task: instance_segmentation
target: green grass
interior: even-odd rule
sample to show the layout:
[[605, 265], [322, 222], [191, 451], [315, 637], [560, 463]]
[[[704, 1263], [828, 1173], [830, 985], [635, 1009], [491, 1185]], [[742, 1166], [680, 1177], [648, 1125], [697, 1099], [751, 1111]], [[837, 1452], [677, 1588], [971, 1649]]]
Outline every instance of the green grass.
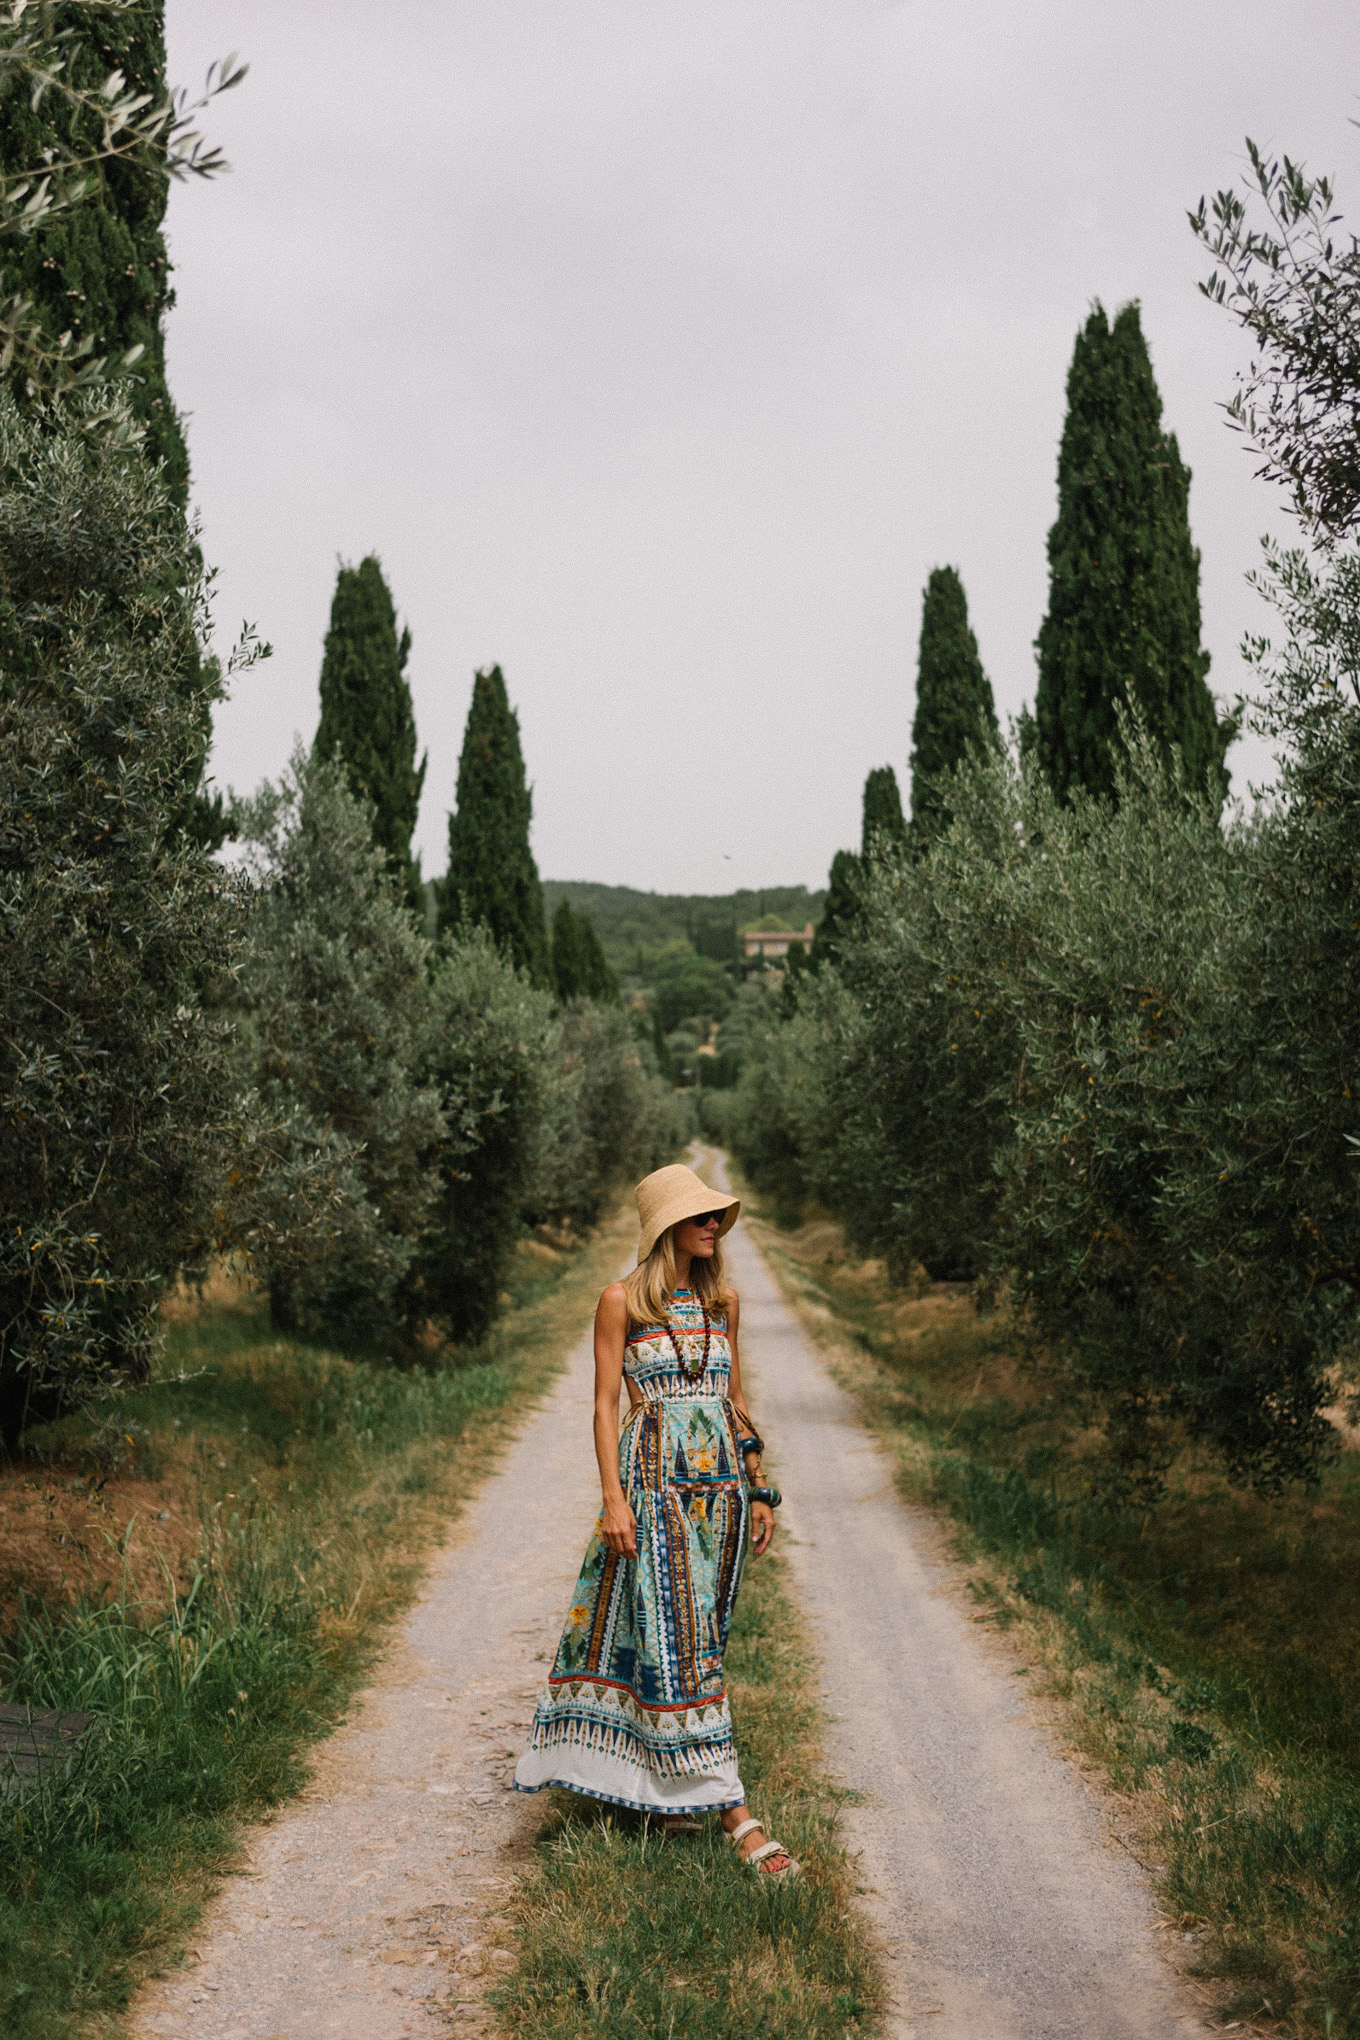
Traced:
[[[97, 1583], [74, 1606], [25, 1603], [0, 1659], [4, 1698], [95, 1713], [99, 1719], [65, 1772], [0, 1803], [0, 2030], [11, 2040], [59, 2040], [74, 2033], [113, 2032], [138, 1980], [175, 1960], [214, 1877], [232, 1863], [241, 1826], [302, 1786], [309, 1745], [336, 1725], [458, 1501], [492, 1461], [518, 1404], [542, 1385], [579, 1334], [595, 1293], [616, 1269], [624, 1241], [616, 1224], [574, 1256], [527, 1248], [520, 1257], [511, 1307], [485, 1347], [452, 1365], [402, 1372], [278, 1339], [258, 1305], [212, 1306], [170, 1334], [163, 1381], [130, 1405], [142, 1476], [154, 1474], [166, 1499], [198, 1520], [181, 1566], [171, 1556], [155, 1592], [129, 1558], [111, 1592]], [[77, 1423], [47, 1436], [49, 1485], [76, 1487]]]
[[1168, 1497], [1156, 1508], [1120, 1513], [1094, 1499], [1092, 1438], [1078, 1429], [1062, 1399], [1016, 1369], [1006, 1351], [1004, 1325], [979, 1321], [966, 1295], [937, 1286], [912, 1295], [892, 1288], [880, 1266], [848, 1255], [834, 1224], [811, 1220], [799, 1230], [760, 1228], [773, 1269], [897, 1456], [903, 1493], [950, 1512], [983, 1620], [1008, 1629], [1061, 1709], [1068, 1735], [1103, 1766], [1157, 1882], [1163, 1907], [1192, 1937], [1189, 1967], [1212, 1991], [1223, 2017], [1302, 2036], [1360, 2036], [1360, 1454], [1345, 1452], [1316, 1491], [1269, 1502], [1239, 1492], [1188, 1452], [1174, 1468]]
[[789, 1598], [781, 1560], [773, 1554], [746, 1568], [726, 1664], [741, 1768], [753, 1808], [803, 1863], [801, 1879], [776, 1882], [739, 1865], [714, 1816], [699, 1836], [663, 1838], [639, 1816], [559, 1792], [514, 1907], [518, 1968], [490, 1999], [517, 2040], [834, 2040], [874, 2031], [881, 1994], [870, 1948], [856, 1913], [852, 1869], [836, 1837], [837, 1790], [824, 1774], [814, 1671], [803, 1624]]

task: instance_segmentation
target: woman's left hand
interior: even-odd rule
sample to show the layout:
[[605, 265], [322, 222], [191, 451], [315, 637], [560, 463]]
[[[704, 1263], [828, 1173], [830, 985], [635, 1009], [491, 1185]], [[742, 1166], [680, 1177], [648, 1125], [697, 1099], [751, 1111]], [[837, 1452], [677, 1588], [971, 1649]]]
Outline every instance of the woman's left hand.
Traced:
[[768, 1503], [756, 1501], [751, 1504], [752, 1538], [753, 1556], [760, 1557], [768, 1548], [775, 1532], [775, 1519], [773, 1510]]

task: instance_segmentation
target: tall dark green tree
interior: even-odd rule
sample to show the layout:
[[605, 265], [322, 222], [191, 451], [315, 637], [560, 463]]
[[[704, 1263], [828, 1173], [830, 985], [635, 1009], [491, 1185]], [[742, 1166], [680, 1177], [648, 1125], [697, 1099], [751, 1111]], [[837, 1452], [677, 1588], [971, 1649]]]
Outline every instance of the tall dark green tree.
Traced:
[[819, 969], [824, 964], [838, 962], [845, 942], [855, 933], [859, 915], [863, 883], [863, 867], [860, 859], [854, 852], [843, 850], [835, 853], [830, 870], [825, 907], [816, 928], [809, 959], [812, 968]]
[[542, 889], [529, 838], [533, 799], [525, 777], [517, 714], [511, 709], [500, 666], [476, 674], [458, 773], [456, 810], [449, 818], [449, 868], [440, 893], [439, 926], [451, 930], [465, 923], [486, 926], [498, 947], [545, 988], [552, 982]]
[[935, 834], [948, 822], [945, 775], [960, 766], [970, 751], [984, 750], [999, 730], [992, 690], [981, 662], [974, 633], [969, 624], [966, 596], [958, 572], [951, 566], [931, 571], [923, 596], [915, 713], [912, 734], [911, 779], [912, 833], [919, 841]]
[[419, 895], [419, 879], [411, 857], [410, 845], [428, 760], [416, 764], [416, 733], [412, 700], [405, 673], [411, 642], [409, 630], [398, 632], [395, 609], [377, 557], [369, 556], [356, 568], [340, 566], [325, 645], [320, 680], [321, 715], [313, 755], [328, 762], [339, 750], [352, 790], [374, 808], [374, 839], [415, 904]]
[[550, 951], [553, 984], [561, 1001], [584, 995], [584, 971], [578, 935], [578, 919], [565, 895], [560, 901], [553, 917], [551, 928]]
[[696, 953], [724, 964], [740, 961], [742, 946], [738, 936], [735, 915], [699, 902], [691, 910], [687, 925], [688, 938]]
[[897, 848], [905, 843], [907, 833], [895, 771], [890, 765], [872, 769], [867, 776], [863, 793], [862, 839], [861, 855], [867, 858], [875, 844], [885, 848]]
[[592, 919], [587, 914], [577, 914], [579, 952], [583, 961], [583, 973], [587, 996], [601, 1003], [618, 1003], [622, 1001], [617, 977], [606, 958]]
[[664, 1083], [674, 1088], [676, 1080], [675, 1060], [666, 1041], [664, 1029], [660, 1014], [653, 1008], [651, 1016], [651, 1037], [658, 1073]]
[[559, 999], [587, 998], [606, 1003], [618, 1003], [620, 996], [618, 980], [608, 963], [591, 919], [587, 914], [575, 912], [565, 895], [554, 914], [551, 937], [551, 960], [553, 980]]
[[1206, 680], [1210, 656], [1200, 647], [1199, 554], [1191, 540], [1188, 515], [1189, 472], [1180, 459], [1175, 436], [1163, 430], [1162, 410], [1136, 302], [1121, 308], [1111, 325], [1098, 303], [1077, 338], [1067, 384], [1067, 412], [1058, 461], [1059, 514], [1049, 534], [1050, 602], [1037, 642], [1039, 670], [1035, 714], [1038, 756], [1055, 790], [1064, 796], [1076, 785], [1111, 798], [1120, 705], [1136, 706], [1162, 752], [1179, 747], [1187, 782], [1221, 800], [1228, 781], [1222, 758], [1235, 726], [1220, 722]]
[[[131, 407], [147, 430], [148, 451], [164, 464], [164, 479], [171, 504], [187, 503], [188, 461], [183, 432], [166, 384], [161, 318], [174, 301], [162, 228], [169, 180], [144, 161], [112, 160], [93, 168], [96, 188], [86, 203], [58, 212], [6, 247], [5, 290], [30, 298], [51, 340], [70, 330], [74, 347], [90, 337], [96, 354], [117, 356], [140, 344], [144, 349], [130, 387]], [[77, 5], [61, 7], [57, 25], [72, 32], [63, 76], [74, 87], [97, 91], [112, 72], [122, 71], [130, 88], [159, 102], [165, 98], [164, 6], [157, 0], [124, 11]], [[99, 118], [56, 89], [48, 89], [34, 109], [26, 79], [12, 79], [0, 98], [0, 173], [31, 172], [49, 149], [64, 157], [88, 155], [100, 145]]]

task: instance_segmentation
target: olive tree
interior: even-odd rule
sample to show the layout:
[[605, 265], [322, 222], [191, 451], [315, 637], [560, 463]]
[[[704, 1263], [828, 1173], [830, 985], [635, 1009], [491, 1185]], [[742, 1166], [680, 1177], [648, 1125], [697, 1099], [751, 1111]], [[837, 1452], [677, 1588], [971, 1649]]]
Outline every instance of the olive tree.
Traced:
[[4, 1129], [0, 1160], [0, 1435], [11, 1445], [26, 1423], [73, 1406], [104, 1386], [145, 1376], [154, 1350], [157, 1302], [168, 1278], [205, 1247], [223, 1218], [220, 1194], [238, 1150], [253, 1172], [268, 1147], [242, 1124], [229, 1023], [209, 995], [230, 968], [244, 918], [243, 888], [185, 834], [186, 792], [197, 782], [203, 715], [221, 680], [198, 650], [206, 624], [202, 571], [193, 534], [167, 513], [164, 485], [127, 435], [90, 429], [107, 397], [77, 394], [40, 419], [21, 414], [10, 394], [0, 395], [0, 1120]]
[[[268, 784], [234, 813], [255, 890], [241, 973], [242, 1037], [261, 1104], [271, 1120], [287, 1126], [287, 1151], [295, 1161], [328, 1153], [339, 1168], [324, 1237], [292, 1238], [282, 1224], [258, 1258], [278, 1327], [367, 1342], [400, 1331], [406, 1316], [399, 1299], [439, 1191], [439, 1155], [449, 1133], [438, 1090], [418, 1069], [429, 1023], [431, 948], [410, 915], [400, 877], [374, 842], [371, 807], [350, 790], [344, 762], [297, 753], [279, 784]], [[294, 1190], [285, 1170], [274, 1177], [274, 1196], [286, 1203]]]

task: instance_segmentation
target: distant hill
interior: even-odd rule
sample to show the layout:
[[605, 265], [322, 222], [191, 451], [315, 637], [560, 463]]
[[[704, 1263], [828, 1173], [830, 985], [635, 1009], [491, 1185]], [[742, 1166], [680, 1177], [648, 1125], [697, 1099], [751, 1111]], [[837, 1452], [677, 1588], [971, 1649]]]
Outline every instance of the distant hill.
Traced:
[[617, 970], [628, 970], [639, 946], [652, 949], [680, 939], [692, 939], [697, 930], [703, 947], [703, 931], [728, 926], [735, 928], [773, 914], [796, 928], [819, 919], [826, 897], [825, 890], [810, 891], [803, 886], [740, 890], [728, 895], [666, 895], [583, 881], [544, 881], [543, 888], [549, 918], [565, 895], [574, 910], [589, 914], [609, 961]]

